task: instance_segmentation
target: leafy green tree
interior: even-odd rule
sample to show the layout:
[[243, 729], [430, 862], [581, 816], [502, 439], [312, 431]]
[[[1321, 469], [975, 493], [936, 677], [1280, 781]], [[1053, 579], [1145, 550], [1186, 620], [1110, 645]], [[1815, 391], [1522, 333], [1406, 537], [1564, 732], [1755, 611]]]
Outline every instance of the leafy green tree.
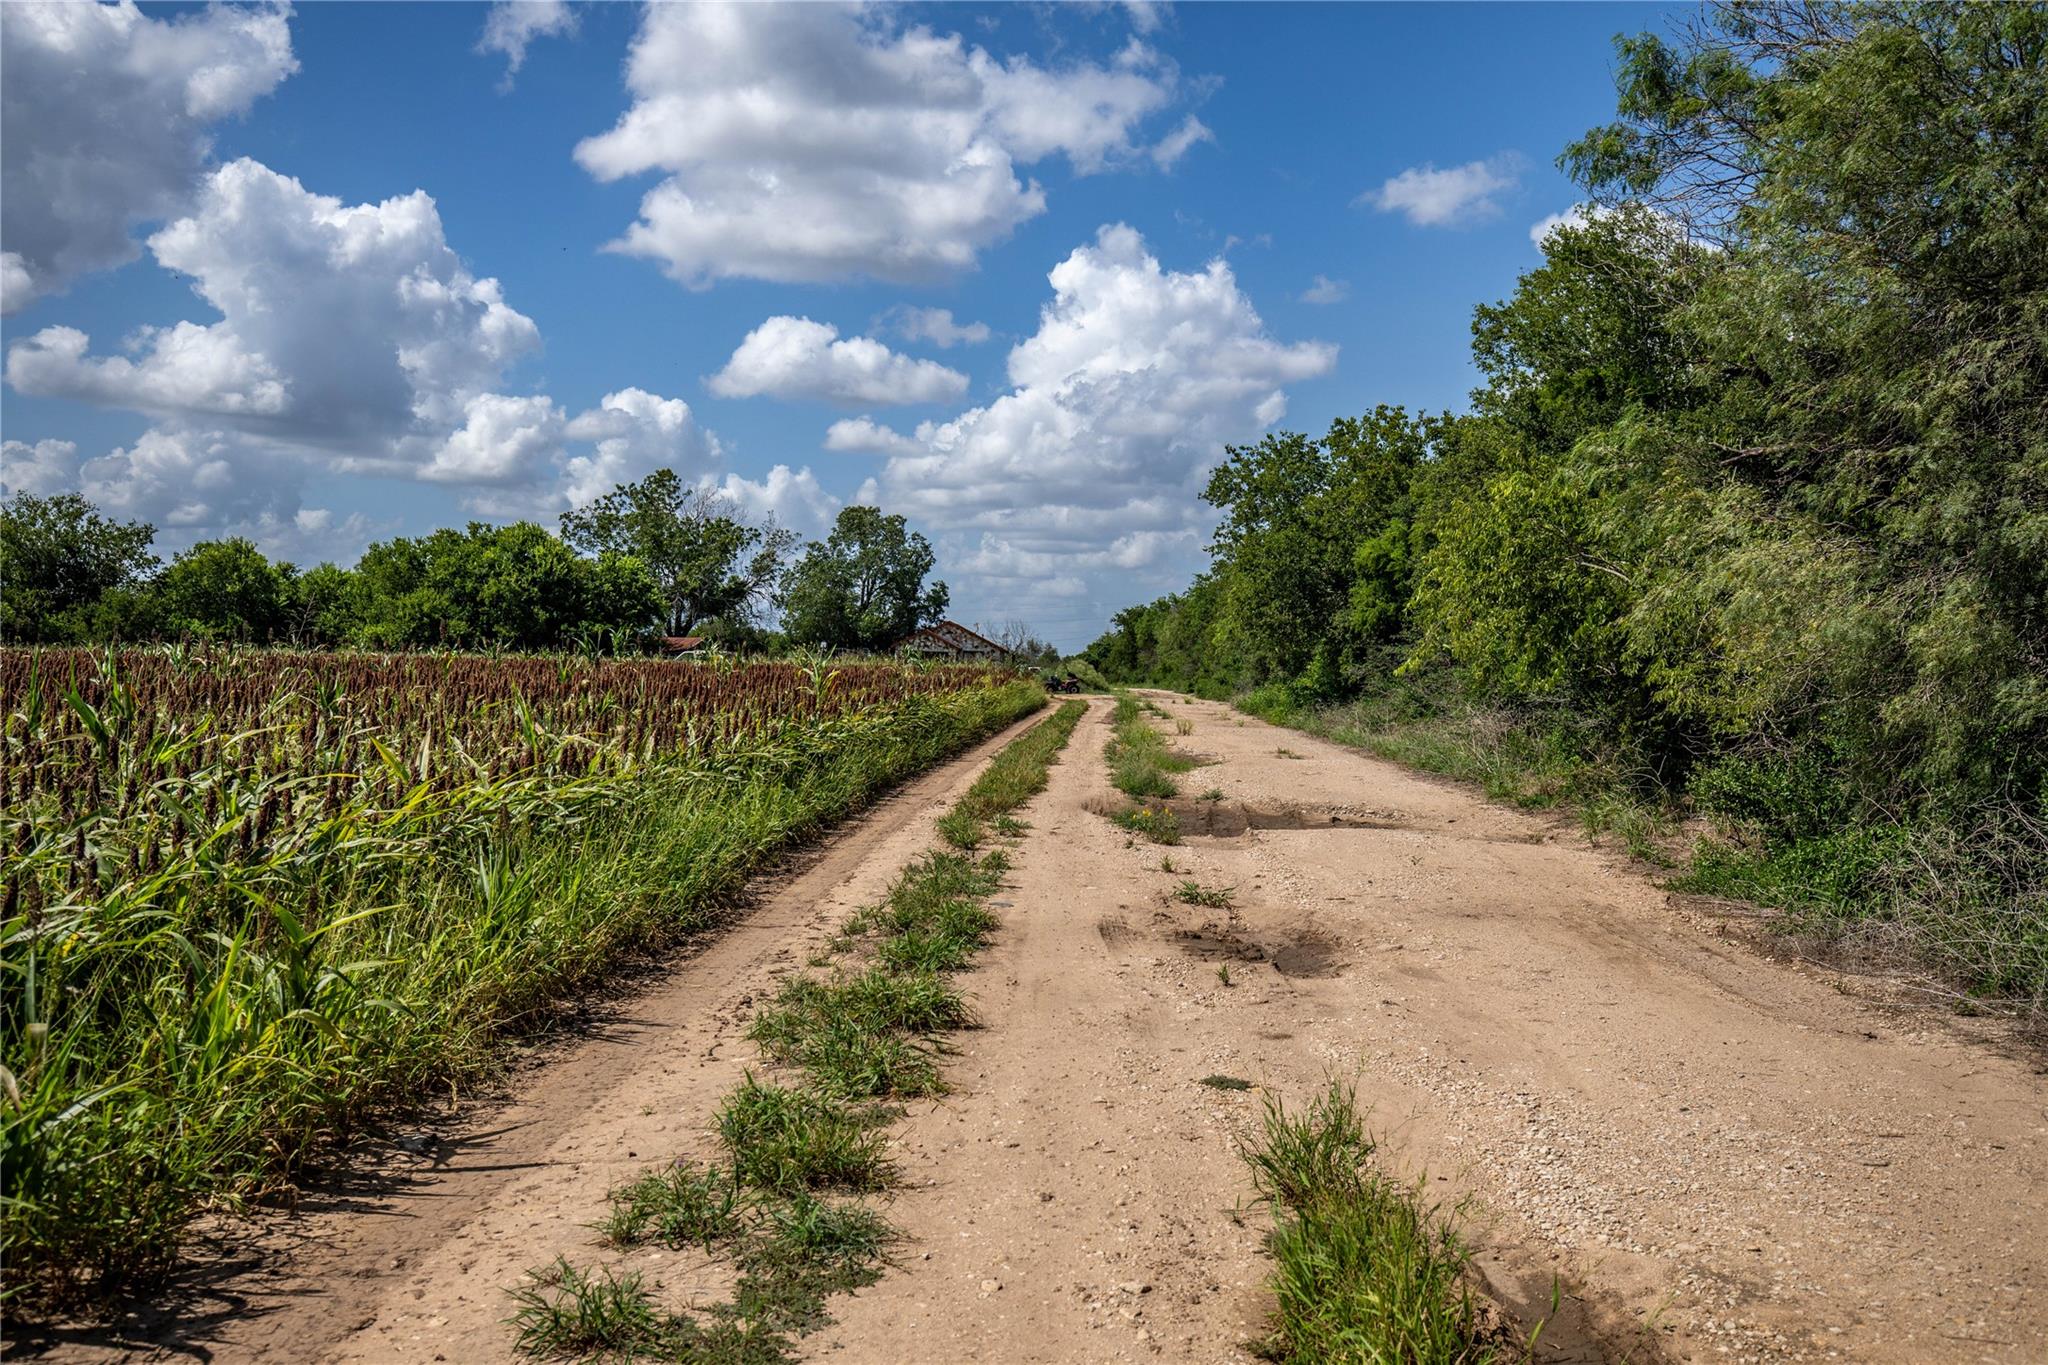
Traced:
[[[1404, 539], [1412, 515], [1410, 485], [1441, 424], [1435, 419], [1412, 419], [1400, 408], [1382, 407], [1359, 419], [1338, 419], [1321, 442], [1291, 432], [1269, 436], [1255, 446], [1227, 448], [1226, 459], [1213, 473], [1203, 496], [1225, 512], [1212, 547], [1220, 603], [1214, 629], [1217, 643], [1244, 661], [1252, 682], [1296, 677], [1322, 652], [1325, 675], [1333, 678], [1347, 663], [1356, 666], [1368, 645], [1399, 633], [1407, 590], [1407, 556], [1391, 550], [1392, 539]], [[1370, 542], [1380, 547], [1360, 560], [1361, 547]]]
[[[160, 562], [149, 553], [155, 528], [140, 522], [118, 522], [102, 517], [94, 506], [79, 494], [61, 494], [45, 498], [19, 492], [0, 504], [0, 634], [11, 640], [46, 643], [93, 637], [92, 610], [107, 593], [131, 592], [150, 577]], [[133, 622], [133, 611], [118, 614]]]
[[809, 543], [802, 556], [783, 577], [777, 600], [783, 614], [785, 634], [795, 643], [875, 651], [891, 649], [922, 624], [941, 619], [951, 596], [944, 582], [925, 583], [937, 560], [927, 537], [909, 530], [905, 519], [862, 504], [842, 508], [826, 541]]
[[[1474, 394], [1474, 414], [1438, 430], [1434, 461], [1417, 469], [1413, 492], [1416, 521], [1403, 547], [1380, 541], [1359, 549], [1368, 571], [1383, 572], [1407, 558], [1413, 586], [1409, 609], [1416, 633], [1410, 669], [1446, 656], [1480, 689], [1498, 696], [1559, 698], [1631, 728], [1631, 738], [1660, 747], [1683, 741], [1657, 712], [1647, 663], [1631, 652], [1628, 619], [1651, 581], [1650, 563], [1667, 510], [1685, 503], [1714, 465], [1693, 459], [1702, 443], [1674, 438], [1673, 416], [1696, 406], [1694, 349], [1681, 330], [1680, 317], [1716, 259], [1638, 205], [1550, 235], [1543, 264], [1522, 277], [1510, 299], [1475, 310], [1474, 353], [1487, 384]], [[1377, 617], [1377, 602], [1360, 604]]]
[[420, 539], [399, 539], [370, 546], [359, 563], [361, 625], [356, 630], [362, 642], [385, 647], [445, 647], [475, 649], [544, 650], [576, 646], [597, 630], [637, 635], [661, 615], [663, 599], [653, 577], [635, 557], [606, 552], [591, 560], [578, 555], [568, 544], [531, 522], [499, 527], [475, 521], [464, 531], [444, 528]]
[[632, 555], [605, 551], [593, 559], [579, 560], [577, 589], [581, 622], [567, 632], [570, 642], [585, 646], [600, 640], [613, 643], [636, 642], [647, 635], [646, 623], [657, 616], [662, 598], [660, 586], [641, 560]]
[[1217, 643], [1217, 622], [1222, 596], [1217, 574], [1199, 575], [1186, 593], [1171, 595], [1117, 613], [1111, 629], [1083, 650], [1081, 657], [1114, 682], [1157, 684], [1215, 697], [1229, 697], [1246, 679], [1241, 661]]
[[[1360, 483], [1344, 466], [1341, 440], [1282, 435], [1231, 452], [1209, 487], [1223, 514], [1210, 569], [1187, 594], [1127, 609], [1084, 656], [1117, 681], [1285, 683], [1269, 695], [1295, 704], [1370, 689], [1373, 713], [1433, 712], [1447, 682], [1486, 695], [1514, 729], [1552, 755], [1687, 792], [1698, 808], [1743, 822], [1745, 839], [1695, 863], [1698, 884], [1843, 916], [1878, 912], [1976, 990], [2043, 1000], [2041, 889], [2048, 877], [2048, 237], [2048, 10], [2036, 4], [1744, 2], [1707, 8], [1675, 37], [1621, 41], [1619, 120], [1574, 144], [1562, 159], [1598, 201], [1581, 225], [1556, 232], [1509, 298], [1475, 311], [1473, 355], [1484, 378], [1467, 415], [1432, 425], [1419, 456]], [[1407, 685], [1376, 680], [1373, 669], [1405, 645]], [[1399, 445], [1378, 429], [1362, 445]]]
[[360, 575], [330, 563], [322, 563], [297, 575], [291, 585], [287, 633], [293, 642], [302, 646], [332, 648], [349, 644], [359, 636], [363, 621], [363, 581]]
[[716, 493], [688, 488], [671, 469], [660, 469], [634, 484], [623, 484], [586, 506], [561, 515], [562, 535], [572, 546], [589, 554], [632, 555], [654, 578], [663, 595], [662, 617], [667, 635], [688, 636], [711, 619], [732, 617], [735, 627], [750, 624], [755, 605], [770, 591], [797, 536], [778, 526], [753, 527], [740, 522], [728, 501]]
[[[1675, 43], [1644, 35], [1621, 44], [1620, 120], [1573, 145], [1565, 161], [1602, 198], [1641, 197], [1711, 232], [1730, 249], [1683, 318], [1715, 388], [1714, 410], [1691, 423], [1717, 468], [1703, 514], [1679, 523], [1636, 643], [1672, 680], [1672, 698], [1779, 743], [1808, 733], [1829, 748], [1877, 805], [1959, 805], [2048, 783], [2048, 308], [2048, 12], [2036, 5], [1893, 4], [1722, 6]], [[1683, 657], [1704, 635], [1727, 667]]]
[[267, 643], [281, 636], [288, 623], [294, 573], [290, 564], [275, 565], [246, 537], [200, 543], [177, 556], [157, 581], [156, 590], [165, 629], [175, 634], [246, 643]]
[[1624, 203], [1591, 221], [1554, 230], [1544, 243], [1544, 262], [1522, 278], [1509, 301], [1476, 307], [1472, 326], [1474, 359], [1487, 383], [1473, 395], [1476, 413], [1497, 420], [1527, 448], [1561, 453], [1633, 410], [1684, 410], [1699, 399], [1701, 344], [1681, 326], [1680, 311], [1723, 257], [1693, 242], [1673, 220], [1634, 203]]
[[456, 604], [426, 580], [433, 557], [428, 538], [396, 538], [368, 546], [354, 569], [358, 609], [352, 631], [353, 643], [386, 649], [456, 647], [464, 642], [450, 637]]

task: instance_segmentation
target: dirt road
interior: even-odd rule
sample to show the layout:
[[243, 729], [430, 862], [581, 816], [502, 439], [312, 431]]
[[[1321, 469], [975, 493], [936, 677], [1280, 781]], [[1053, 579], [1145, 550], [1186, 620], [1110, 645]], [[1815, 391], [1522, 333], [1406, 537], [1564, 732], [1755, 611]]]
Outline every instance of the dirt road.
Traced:
[[[1258, 1099], [1198, 1084], [1219, 1072], [1301, 1099], [1333, 1076], [1355, 1080], [1393, 1159], [1447, 1199], [1469, 1198], [1484, 1269], [1501, 1298], [1530, 1317], [1545, 1310], [1555, 1274], [1565, 1309], [1541, 1341], [1547, 1359], [2038, 1361], [2048, 1358], [2048, 1082], [2037, 1068], [1954, 1038], [1935, 1020], [1891, 1018], [1845, 997], [1828, 981], [1759, 959], [1672, 912], [1663, 893], [1550, 822], [1488, 805], [1465, 791], [1211, 705], [1155, 695], [1169, 715], [1194, 724], [1178, 746], [1213, 763], [1184, 776], [1184, 828], [1217, 828], [1169, 850], [1128, 838], [1088, 808], [1110, 794], [1100, 757], [1108, 716], [1098, 709], [1038, 804], [1004, 931], [973, 983], [995, 1028], [965, 1037], [958, 1096], [917, 1116], [905, 1131], [911, 1170], [925, 1179], [894, 1211], [929, 1256], [848, 1304], [820, 1352], [858, 1360], [1232, 1360], [1261, 1327], [1259, 1215], [1230, 1216], [1247, 1189], [1230, 1138], [1254, 1122]], [[1203, 910], [1171, 896], [1184, 880], [1236, 890], [1234, 911]]]
[[[1503, 1303], [1531, 1320], [1564, 1295], [1542, 1347], [1546, 1359], [2042, 1361], [2048, 1351], [2048, 1076], [1922, 1017], [1891, 1015], [1842, 994], [1826, 976], [1765, 961], [1671, 908], [1664, 893], [1552, 822], [1491, 806], [1464, 791], [1209, 704], [1155, 698], [1193, 730], [1175, 744], [1209, 763], [1184, 777], [1186, 843], [1170, 849], [1131, 840], [1105, 819], [1107, 707], [1094, 705], [1028, 819], [997, 942], [966, 979], [990, 1027], [957, 1036], [950, 1098], [917, 1106], [897, 1131], [906, 1183], [888, 1213], [913, 1239], [880, 1284], [832, 1304], [839, 1323], [803, 1345], [810, 1356], [858, 1361], [1244, 1361], [1266, 1313], [1262, 1229], [1232, 1138], [1255, 1124], [1260, 1094], [1204, 1087], [1208, 1075], [1236, 1076], [1295, 1101], [1337, 1076], [1355, 1082], [1390, 1158], [1445, 1200], [1466, 1199], [1483, 1270]], [[420, 1145], [405, 1178], [282, 1220], [263, 1244], [266, 1273], [227, 1277], [184, 1336], [218, 1361], [492, 1361], [511, 1359], [502, 1287], [558, 1252], [599, 1260], [590, 1231], [608, 1185], [663, 1158], [710, 1151], [706, 1121], [752, 1054], [743, 1037], [747, 1011], [931, 838], [931, 822], [980, 766], [970, 759], [917, 783], [839, 839], [726, 936], [625, 1005], [605, 1031], [531, 1072], [521, 1099]], [[626, 1259], [681, 1302], [694, 1287], [648, 1251]], [[1172, 897], [1184, 881], [1235, 889], [1233, 909], [1205, 909]], [[60, 1358], [107, 1356], [70, 1343]]]

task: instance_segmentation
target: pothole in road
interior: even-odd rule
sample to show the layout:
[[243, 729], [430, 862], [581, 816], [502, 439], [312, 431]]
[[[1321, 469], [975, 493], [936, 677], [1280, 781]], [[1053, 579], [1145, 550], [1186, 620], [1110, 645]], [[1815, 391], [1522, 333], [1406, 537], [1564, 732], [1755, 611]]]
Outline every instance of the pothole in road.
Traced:
[[1226, 929], [1207, 926], [1199, 929], [1184, 929], [1173, 932], [1172, 941], [1185, 953], [1201, 961], [1258, 963], [1270, 962], [1281, 975], [1296, 978], [1324, 978], [1339, 975], [1338, 943], [1316, 933], [1301, 933], [1260, 943]]
[[1245, 804], [1182, 798], [1166, 803], [1173, 809], [1183, 836], [1232, 837], [1253, 830], [1369, 829], [1400, 830], [1410, 827], [1397, 821], [1367, 819], [1313, 807], [1289, 805], [1276, 808], [1264, 808]]

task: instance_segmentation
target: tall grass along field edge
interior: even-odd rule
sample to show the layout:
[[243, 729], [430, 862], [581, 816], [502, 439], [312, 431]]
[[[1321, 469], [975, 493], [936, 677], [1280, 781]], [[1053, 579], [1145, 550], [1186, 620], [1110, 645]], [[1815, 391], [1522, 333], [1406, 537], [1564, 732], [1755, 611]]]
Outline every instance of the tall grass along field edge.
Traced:
[[704, 930], [764, 861], [895, 784], [1045, 704], [1039, 686], [996, 674], [710, 670], [609, 665], [586, 674], [559, 661], [296, 662], [288, 655], [164, 664], [156, 658], [25, 660], [5, 657], [4, 947], [0, 947], [0, 1160], [9, 1312], [147, 1278], [172, 1264], [188, 1217], [285, 1184], [308, 1152], [351, 1131], [371, 1112], [490, 1068], [498, 1039], [553, 1011], [620, 959]]

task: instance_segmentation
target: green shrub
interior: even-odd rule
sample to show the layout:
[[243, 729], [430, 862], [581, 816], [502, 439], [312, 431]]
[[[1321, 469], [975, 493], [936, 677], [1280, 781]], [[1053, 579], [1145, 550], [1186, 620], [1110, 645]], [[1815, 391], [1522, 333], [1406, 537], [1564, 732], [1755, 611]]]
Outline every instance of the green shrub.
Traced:
[[1788, 755], [1729, 754], [1701, 767], [1691, 778], [1687, 791], [1697, 809], [1732, 820], [1752, 823], [1768, 833], [1803, 840], [1835, 830], [1850, 818], [1849, 799], [1837, 767], [1823, 752], [1810, 748]]

